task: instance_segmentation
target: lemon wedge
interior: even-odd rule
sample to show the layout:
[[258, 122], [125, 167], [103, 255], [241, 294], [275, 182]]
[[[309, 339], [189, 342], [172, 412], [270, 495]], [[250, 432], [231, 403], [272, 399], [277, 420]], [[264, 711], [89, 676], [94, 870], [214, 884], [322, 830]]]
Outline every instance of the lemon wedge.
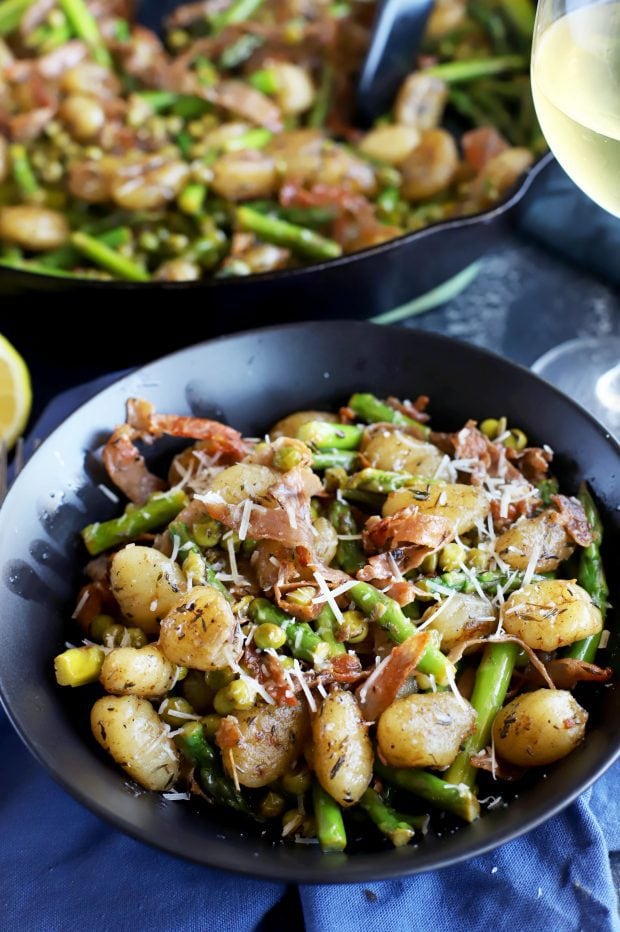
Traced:
[[23, 433], [31, 410], [32, 396], [30, 373], [22, 357], [8, 340], [0, 334], [0, 439], [4, 441], [9, 449], [14, 445], [16, 441]]

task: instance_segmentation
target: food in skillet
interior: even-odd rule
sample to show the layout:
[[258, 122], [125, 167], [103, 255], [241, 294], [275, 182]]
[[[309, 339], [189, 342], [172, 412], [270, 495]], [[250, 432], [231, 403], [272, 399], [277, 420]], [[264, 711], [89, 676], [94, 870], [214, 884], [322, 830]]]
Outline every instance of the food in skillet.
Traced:
[[[343, 850], [347, 842], [344, 821], [366, 816], [396, 846], [427, 830], [428, 810], [441, 810], [471, 823], [481, 812], [476, 787], [480, 770], [489, 770], [493, 780], [513, 780], [564, 757], [583, 741], [588, 715], [572, 692], [583, 683], [606, 683], [612, 672], [593, 663], [602, 637], [608, 594], [599, 550], [602, 531], [595, 505], [584, 484], [577, 499], [562, 494], [549, 471], [552, 450], [527, 446], [527, 437], [501, 420], [469, 421], [458, 433], [437, 433], [428, 425], [427, 397], [411, 403], [356, 393], [337, 414], [303, 410], [280, 420], [263, 440], [245, 438], [235, 429], [209, 419], [158, 414], [146, 400], [130, 399], [126, 423], [117, 428], [103, 449], [103, 462], [112, 482], [130, 501], [120, 517], [87, 526], [81, 534], [91, 557], [74, 614], [86, 640], [55, 658], [58, 683], [72, 687], [98, 681], [103, 689], [90, 714], [93, 737], [136, 782], [171, 799], [187, 799], [194, 793], [257, 820], [267, 820], [300, 843], [319, 842], [324, 850]], [[149, 471], [139, 448], [165, 435], [195, 441], [172, 459], [166, 482]]]
[[[130, 3], [117, 0], [0, 0], [0, 265], [55, 275], [147, 281], [187, 281], [209, 276], [244, 276], [329, 259], [389, 240], [438, 220], [480, 212], [502, 198], [544, 145], [531, 104], [528, 65], [534, 10], [530, 0], [451, 0], [437, 5], [423, 54], [398, 94], [392, 111], [367, 132], [355, 128], [351, 104], [355, 76], [368, 41], [374, 3], [283, 0], [208, 0], [179, 7], [168, 20], [165, 42], [130, 18]], [[444, 115], [467, 130], [459, 142], [443, 125]]]

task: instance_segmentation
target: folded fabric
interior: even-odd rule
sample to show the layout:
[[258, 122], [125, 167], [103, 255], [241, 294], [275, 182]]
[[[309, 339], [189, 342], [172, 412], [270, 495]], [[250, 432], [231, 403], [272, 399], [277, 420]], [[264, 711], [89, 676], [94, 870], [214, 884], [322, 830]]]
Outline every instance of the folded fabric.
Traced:
[[[57, 787], [22, 745], [0, 709], [0, 898], [0, 913], [16, 932], [81, 932], [85, 929], [120, 932], [169, 932], [281, 930], [285, 924], [300, 929], [303, 921], [309, 932], [393, 932], [513, 929], [516, 924], [527, 926], [529, 932], [570, 932], [583, 930], [620, 931], [607, 850], [620, 850], [620, 799], [617, 791], [620, 763], [572, 806], [534, 831], [490, 853], [454, 867], [396, 881], [340, 886], [300, 886], [299, 898], [281, 884], [255, 880], [184, 862], [130, 839], [97, 818]], [[32, 431], [31, 438], [42, 439], [67, 414], [110, 382], [111, 375], [57, 397]]]
[[[96, 932], [169, 932], [281, 930], [284, 922], [300, 929], [300, 920], [277, 911], [286, 889], [282, 884], [259, 881], [184, 862], [137, 842], [99, 820], [57, 786], [25, 749], [0, 710], [0, 839], [0, 913], [16, 932], [82, 932], [86, 927]], [[532, 932], [571, 932], [581, 930], [616, 932], [619, 928], [604, 835], [594, 815], [589, 791], [561, 814], [529, 834], [490, 853], [451, 868], [397, 881], [340, 886], [300, 886], [300, 901], [308, 932], [413, 932], [444, 932], [513, 929], [518, 922]], [[609, 798], [620, 773], [618, 765], [609, 773]], [[617, 796], [612, 804], [612, 818], [618, 821]], [[601, 793], [599, 806], [607, 806]]]
[[533, 190], [524, 200], [518, 211], [518, 226], [521, 231], [571, 261], [614, 284], [620, 284], [620, 264], [617, 259], [620, 252], [620, 223], [617, 218], [600, 208], [581, 191], [576, 186], [557, 163], [552, 163], [537, 180]]

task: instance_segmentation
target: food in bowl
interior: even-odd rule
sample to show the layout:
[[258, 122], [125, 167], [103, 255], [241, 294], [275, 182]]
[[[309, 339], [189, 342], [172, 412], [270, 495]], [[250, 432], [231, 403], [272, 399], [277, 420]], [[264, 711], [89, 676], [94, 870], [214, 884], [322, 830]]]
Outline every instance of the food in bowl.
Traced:
[[[351, 104], [355, 76], [367, 45], [374, 4], [243, 0], [180, 6], [169, 19], [165, 42], [128, 18], [125, 3], [4, 1], [0, 3], [0, 265], [49, 275], [138, 281], [188, 281], [210, 276], [243, 276], [323, 261], [379, 244], [437, 221], [480, 212], [500, 200], [544, 146], [531, 104], [528, 65], [533, 14], [515, 17], [510, 3], [439, 3], [430, 24], [423, 56], [398, 93], [393, 110], [366, 133], [355, 127]], [[467, 130], [458, 144], [453, 131], [441, 124], [445, 114]]]
[[[580, 683], [607, 683], [612, 672], [593, 663], [603, 632], [608, 590], [600, 555], [601, 525], [586, 486], [575, 499], [561, 494], [550, 471], [551, 449], [528, 447], [526, 435], [501, 420], [471, 421], [452, 434], [429, 427], [425, 396], [411, 402], [355, 393], [338, 413], [300, 410], [277, 422], [263, 439], [250, 438], [215, 420], [158, 414], [146, 400], [130, 399], [125, 423], [115, 430], [103, 450], [103, 462], [112, 482], [131, 502], [119, 518], [89, 525], [81, 534], [92, 559], [73, 615], [87, 638], [55, 658], [58, 683], [78, 687], [98, 680], [105, 691], [89, 713], [93, 737], [136, 782], [179, 801], [197, 794], [246, 816], [280, 825], [280, 834], [301, 844], [318, 842], [324, 850], [343, 850], [347, 842], [343, 813], [365, 816], [394, 846], [404, 845], [426, 830], [429, 806], [473, 822], [480, 813], [475, 780], [482, 769], [498, 780], [513, 780], [567, 756], [584, 738], [588, 714], [572, 692]], [[172, 458], [166, 483], [149, 470], [136, 443], [154, 443], [165, 434], [195, 441]]]

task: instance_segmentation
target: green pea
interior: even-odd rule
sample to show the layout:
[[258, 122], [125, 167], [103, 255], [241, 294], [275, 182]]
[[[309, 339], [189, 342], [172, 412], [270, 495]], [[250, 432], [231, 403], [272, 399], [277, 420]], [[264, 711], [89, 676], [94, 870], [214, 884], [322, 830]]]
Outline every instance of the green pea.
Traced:
[[211, 518], [207, 518], [202, 521], [193, 525], [192, 531], [192, 535], [197, 544], [201, 547], [208, 548], [216, 546], [221, 539], [224, 529], [222, 524], [216, 520]]
[[487, 418], [480, 423], [480, 431], [491, 440], [498, 436], [499, 420], [492, 418]]
[[122, 642], [127, 630], [125, 627], [119, 624], [112, 624], [105, 629], [102, 641], [103, 645], [107, 647], [118, 647]]
[[229, 667], [210, 671], [204, 674], [204, 681], [209, 688], [217, 691], [228, 685], [234, 678], [234, 673]]
[[254, 642], [259, 649], [266, 649], [270, 648], [277, 649], [283, 646], [286, 641], [286, 633], [278, 626], [271, 623], [265, 623], [258, 626], [254, 633]]
[[290, 771], [286, 773], [282, 776], [280, 781], [283, 789], [289, 794], [297, 796], [303, 795], [310, 789], [312, 782], [310, 771], [304, 768], [296, 772]]
[[305, 816], [296, 809], [292, 809], [285, 812], [282, 816], [282, 822], [283, 828], [287, 830], [287, 835], [293, 835], [301, 826]]
[[274, 452], [273, 463], [276, 469], [285, 472], [290, 470], [297, 466], [302, 462], [303, 456], [300, 450], [292, 446], [283, 445]]
[[504, 446], [512, 449], [521, 450], [527, 446], [528, 440], [527, 435], [520, 429], [514, 428], [510, 430], [510, 436], [504, 440]]
[[90, 626], [90, 637], [95, 641], [99, 643], [103, 642], [104, 637], [106, 630], [116, 624], [115, 620], [112, 616], [105, 614], [99, 614], [94, 617]]
[[221, 716], [215, 713], [211, 713], [203, 717], [201, 720], [205, 733], [208, 738], [214, 738], [218, 730], [221, 720]]
[[185, 698], [193, 707], [198, 714], [206, 713], [210, 709], [214, 690], [209, 687], [205, 681], [205, 675], [199, 671], [190, 670], [183, 682], [182, 687], [182, 693]]
[[345, 641], [351, 643], [360, 643], [368, 636], [368, 624], [364, 615], [361, 612], [354, 610], [343, 612], [344, 623], [339, 627], [339, 635]]
[[143, 630], [137, 627], [133, 627], [126, 629], [130, 639], [130, 646], [136, 648], [140, 648], [146, 645], [148, 642], [147, 636]]
[[275, 818], [281, 815], [284, 809], [285, 801], [281, 795], [273, 791], [269, 791], [259, 805], [259, 813], [265, 818]]
[[255, 696], [254, 692], [244, 680], [235, 680], [219, 690], [214, 697], [213, 704], [216, 712], [222, 715], [227, 715], [238, 710], [245, 710], [251, 708], [254, 704]]
[[456, 543], [449, 543], [443, 547], [438, 556], [438, 563], [442, 570], [446, 572], [457, 570], [464, 561], [466, 556], [465, 548]]
[[287, 600], [296, 605], [303, 606], [310, 606], [316, 590], [310, 586], [303, 586], [291, 591], [287, 595]]
[[488, 552], [478, 548], [473, 548], [468, 551], [466, 561], [468, 566], [470, 566], [476, 570], [482, 572], [488, 569], [491, 561], [490, 555]]
[[437, 567], [438, 561], [438, 553], [433, 553], [427, 555], [422, 562], [420, 568], [424, 573], [431, 574], [435, 573]]
[[[188, 701], [182, 697], [178, 696], [174, 696], [168, 698], [162, 708], [160, 715], [164, 722], [174, 728], [177, 728], [184, 724], [184, 715], [194, 715], [195, 711]], [[173, 713], [181, 713], [181, 715], [176, 715]]]

